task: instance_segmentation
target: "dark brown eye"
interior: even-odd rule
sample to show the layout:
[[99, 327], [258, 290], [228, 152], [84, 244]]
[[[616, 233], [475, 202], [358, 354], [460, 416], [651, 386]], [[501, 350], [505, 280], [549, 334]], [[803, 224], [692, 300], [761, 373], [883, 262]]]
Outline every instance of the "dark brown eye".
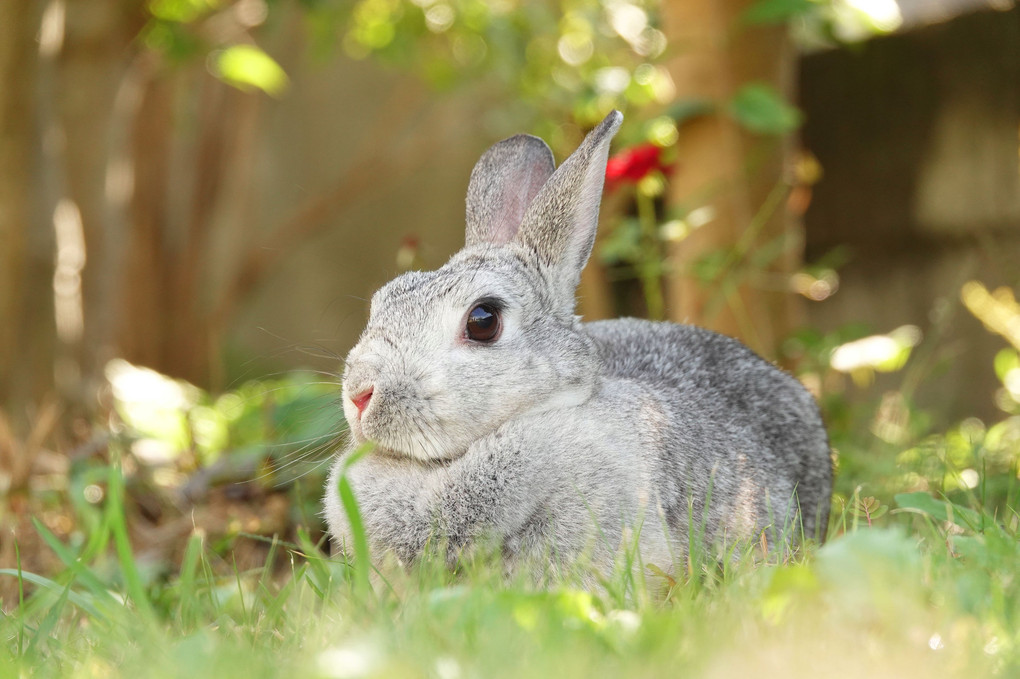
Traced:
[[496, 339], [499, 334], [501, 326], [498, 308], [490, 304], [483, 303], [473, 307], [468, 314], [466, 322], [465, 332], [468, 339], [479, 342], [490, 342]]

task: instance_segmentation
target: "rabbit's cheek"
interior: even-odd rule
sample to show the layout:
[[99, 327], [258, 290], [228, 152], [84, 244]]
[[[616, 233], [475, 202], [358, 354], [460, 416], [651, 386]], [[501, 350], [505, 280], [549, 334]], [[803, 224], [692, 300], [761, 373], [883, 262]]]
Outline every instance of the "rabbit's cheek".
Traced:
[[359, 422], [360, 418], [357, 409], [346, 395], [345, 393], [342, 397], [342, 407], [345, 420], [350, 426], [353, 432], [357, 426], [360, 431], [360, 426]]

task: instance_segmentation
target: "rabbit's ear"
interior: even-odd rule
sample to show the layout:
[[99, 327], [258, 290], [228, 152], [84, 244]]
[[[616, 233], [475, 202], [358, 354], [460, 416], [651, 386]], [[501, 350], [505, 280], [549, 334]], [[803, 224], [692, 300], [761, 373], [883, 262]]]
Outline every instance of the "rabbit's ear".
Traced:
[[623, 120], [622, 114], [614, 110], [589, 134], [578, 148], [555, 172], [532, 202], [522, 222], [517, 239], [535, 252], [541, 264], [550, 271], [559, 299], [572, 310], [575, 291], [594, 243], [610, 143]]
[[551, 150], [542, 139], [528, 135], [516, 135], [492, 146], [476, 163], [470, 178], [466, 202], [466, 245], [485, 244], [503, 244], [513, 239], [530, 204], [554, 171], [555, 165]]

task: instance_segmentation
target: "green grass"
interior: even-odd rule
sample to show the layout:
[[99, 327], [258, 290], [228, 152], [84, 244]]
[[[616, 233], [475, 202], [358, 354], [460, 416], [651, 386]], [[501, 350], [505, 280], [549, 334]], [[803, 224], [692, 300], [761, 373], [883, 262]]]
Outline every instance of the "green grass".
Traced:
[[[15, 558], [0, 565], [0, 592], [6, 592], [0, 624], [0, 677], [433, 677], [437, 679], [572, 677], [1020, 677], [1020, 404], [1008, 402], [1004, 420], [986, 425], [972, 418], [940, 434], [917, 411], [870, 404], [852, 411], [826, 407], [839, 463], [827, 544], [809, 546], [790, 557], [755, 557], [753, 550], [723, 562], [696, 556], [667, 573], [652, 568], [651, 588], [625, 568], [609, 576], [597, 592], [584, 591], [571, 576], [538, 587], [534, 572], [507, 580], [499, 563], [478, 555], [449, 571], [443, 559], [427, 560], [414, 568], [373, 571], [327, 557], [313, 539], [321, 480], [295, 464], [331, 442], [333, 386], [293, 374], [267, 388], [254, 383], [222, 397], [193, 396], [190, 410], [163, 412], [138, 399], [119, 409], [126, 428], [110, 435], [106, 454], [72, 463], [63, 490], [34, 491], [0, 504], [0, 518], [17, 528], [0, 535], [0, 551]], [[228, 517], [203, 522], [173, 551], [145, 552], [143, 535], [181, 517], [169, 510], [159, 523], [142, 517], [143, 499], [174, 497], [130, 452], [136, 441], [178, 442], [197, 456], [180, 455], [173, 468], [181, 479], [202, 466], [259, 457], [258, 478], [247, 488], [271, 488], [244, 501], [258, 513], [271, 495], [291, 497], [289, 541], [239, 532]], [[884, 418], [900, 425], [896, 442], [880, 437]], [[357, 511], [350, 486], [337, 487], [349, 515]], [[74, 529], [56, 530], [53, 515], [68, 514]], [[355, 552], [366, 555], [368, 542], [358, 539]], [[12, 521], [34, 512], [33, 521]]]
[[194, 533], [177, 572], [148, 580], [126, 541], [119, 467], [111, 467], [104, 519], [76, 548], [60, 542], [40, 521], [35, 526], [66, 568], [51, 578], [6, 568], [0, 577], [19, 579], [22, 602], [5, 602], [0, 670], [4, 676], [302, 677], [584, 677], [877, 676], [881, 677], [1014, 676], [1020, 675], [1020, 553], [1016, 513], [991, 517], [977, 501], [956, 505], [925, 494], [903, 494], [877, 528], [847, 510], [833, 519], [834, 538], [783, 563], [752, 563], [750, 557], [726, 566], [697, 562], [661, 597], [636, 592], [621, 575], [595, 594], [561, 583], [539, 590], [524, 577], [507, 583], [494, 565], [481, 559], [452, 572], [431, 561], [411, 571], [391, 570], [364, 578], [344, 562], [327, 558], [303, 535], [295, 545], [273, 541], [264, 567], [243, 572], [232, 569]]

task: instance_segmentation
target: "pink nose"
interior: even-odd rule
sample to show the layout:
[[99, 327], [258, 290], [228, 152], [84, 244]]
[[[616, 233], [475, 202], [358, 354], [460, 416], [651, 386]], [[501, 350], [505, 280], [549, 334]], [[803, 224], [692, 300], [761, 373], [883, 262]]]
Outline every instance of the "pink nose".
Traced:
[[362, 392], [351, 397], [351, 401], [357, 409], [359, 418], [367, 407], [373, 395], [374, 389], [370, 388]]

